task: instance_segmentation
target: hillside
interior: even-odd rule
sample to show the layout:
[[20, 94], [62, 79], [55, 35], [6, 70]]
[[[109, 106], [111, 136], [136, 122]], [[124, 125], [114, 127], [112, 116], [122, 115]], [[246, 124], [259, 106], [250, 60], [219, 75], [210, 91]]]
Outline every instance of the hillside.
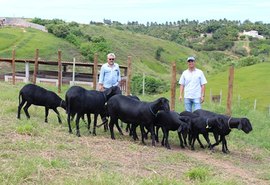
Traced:
[[[269, 95], [270, 87], [270, 82], [266, 79], [270, 79], [270, 72], [269, 74], [270, 63], [261, 63], [258, 64], [241, 68], [235, 68], [234, 73], [233, 96], [233, 104], [236, 105], [248, 106], [251, 109], [253, 109], [255, 98], [257, 101], [257, 109], [265, 112], [269, 112], [270, 98], [270, 93]], [[210, 89], [212, 92], [212, 94], [219, 94], [222, 90], [222, 103], [226, 106], [226, 101], [228, 90], [228, 76], [229, 72], [225, 71], [213, 76], [209, 76], [208, 81], [206, 93], [208, 96], [210, 93]]]
[[[192, 55], [197, 56], [200, 61], [197, 66], [210, 70], [212, 65], [209, 65], [209, 56], [205, 54], [197, 52], [193, 50], [175, 43], [139, 34], [135, 34], [131, 32], [118, 30], [104, 26], [84, 25], [80, 27], [85, 33], [91, 37], [95, 37], [102, 36], [109, 42], [112, 52], [115, 52], [117, 56], [117, 62], [120, 64], [126, 65], [128, 56], [132, 56], [133, 67], [133, 73], [141, 73], [143, 72], [148, 75], [168, 80], [170, 78], [171, 62], [176, 61], [178, 71], [182, 71], [186, 66], [185, 60], [187, 56]], [[39, 53], [40, 59], [51, 60], [57, 60], [57, 53], [58, 49], [62, 50], [62, 60], [72, 61], [73, 57], [77, 57], [77, 62], [81, 60], [86, 61], [80, 54], [78, 49], [73, 45], [62, 39], [56, 37], [51, 34], [28, 28], [21, 28], [8, 27], [0, 29], [0, 40], [1, 44], [0, 49], [0, 57], [5, 58], [11, 58], [12, 49], [16, 48], [16, 58], [34, 58], [36, 48], [39, 48], [40, 52]], [[160, 60], [156, 60], [155, 56], [158, 48], [162, 48]]]
[[[170, 84], [171, 72], [171, 62], [176, 60], [177, 70], [177, 81], [182, 70], [186, 69], [186, 64], [185, 60], [188, 55], [195, 55], [197, 58], [197, 66], [205, 71], [208, 80], [207, 91], [208, 96], [211, 88], [213, 94], [218, 94], [222, 88], [223, 98], [223, 104], [227, 96], [228, 66], [234, 60], [236, 64], [239, 58], [233, 54], [219, 51], [213, 52], [197, 52], [191, 49], [172, 42], [167, 41], [144, 35], [120, 30], [106, 26], [84, 25], [79, 25], [85, 34], [91, 37], [96, 37], [101, 36], [105, 38], [112, 48], [112, 51], [116, 53], [117, 57], [117, 63], [126, 65], [128, 56], [131, 55], [133, 64], [132, 66], [133, 74], [144, 74], [164, 80], [164, 83]], [[57, 49], [62, 50], [62, 59], [70, 62], [74, 56], [79, 60], [87, 61], [80, 54], [77, 48], [63, 39], [58, 38], [51, 34], [28, 28], [11, 28], [8, 27], [0, 29], [0, 57], [4, 57], [11, 58], [12, 49], [16, 47], [16, 57], [21, 58], [34, 58], [36, 48], [40, 48], [40, 58], [47, 60], [57, 60]], [[249, 67], [237, 68], [235, 77], [234, 96], [236, 102], [239, 94], [243, 101], [248, 99], [248, 103], [252, 105], [256, 97], [258, 104], [258, 109], [265, 111], [270, 103], [270, 98], [266, 91], [270, 87], [267, 85], [265, 89], [263, 85], [268, 83], [264, 79], [269, 76], [264, 65], [270, 65], [268, 63], [258, 65], [254, 65]], [[162, 50], [160, 60], [156, 60], [155, 56], [156, 52], [159, 47], [164, 49]], [[264, 66], [256, 70], [257, 66]], [[248, 71], [249, 69], [256, 72]], [[257, 79], [256, 84], [254, 80]]]
[[82, 57], [78, 50], [71, 44], [66, 41], [62, 39], [58, 38], [51, 34], [34, 29], [30, 28], [6, 27], [0, 29], [0, 58], [12, 58], [12, 50], [15, 49], [17, 58], [21, 58], [34, 59], [35, 55], [35, 50], [39, 48], [39, 56], [41, 60], [57, 60], [58, 56], [57, 53], [59, 49], [62, 50], [62, 60], [72, 61], [73, 57], [80, 59], [82, 59]]

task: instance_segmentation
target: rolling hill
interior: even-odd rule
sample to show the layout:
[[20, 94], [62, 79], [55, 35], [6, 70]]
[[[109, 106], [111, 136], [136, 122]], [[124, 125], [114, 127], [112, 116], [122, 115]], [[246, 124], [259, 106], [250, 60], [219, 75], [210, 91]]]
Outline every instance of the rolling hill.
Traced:
[[[167, 41], [148, 36], [115, 29], [104, 26], [86, 25], [80, 25], [88, 36], [102, 36], [110, 43], [112, 50], [117, 56], [117, 61], [119, 64], [126, 65], [128, 56], [132, 56], [132, 64], [133, 74], [137, 73], [140, 74], [144, 73], [147, 75], [162, 79], [169, 84], [171, 76], [171, 63], [176, 60], [178, 79], [182, 70], [186, 69], [186, 64], [185, 60], [187, 56], [192, 55], [197, 56], [197, 67], [204, 70], [208, 80], [207, 89], [208, 96], [211, 88], [212, 94], [218, 94], [222, 90], [224, 101], [227, 95], [228, 69], [228, 64], [219, 62], [221, 58], [228, 58], [237, 60], [237, 57], [229, 53], [221, 52], [197, 52], [191, 49], [172, 42]], [[84, 57], [80, 54], [77, 48], [63, 39], [58, 38], [51, 34], [28, 28], [5, 27], [0, 29], [0, 58], [11, 58], [12, 49], [16, 48], [16, 57], [21, 58], [34, 58], [36, 48], [39, 48], [40, 58], [46, 60], [57, 60], [57, 49], [62, 50], [62, 60], [71, 61], [73, 57], [77, 57], [77, 61], [85, 61]], [[270, 103], [270, 97], [268, 92], [270, 88], [270, 83], [266, 80], [269, 76], [267, 69], [269, 69], [269, 63], [262, 63], [256, 65], [235, 69], [234, 97], [238, 102], [237, 98], [241, 96], [241, 100], [246, 101], [251, 105], [257, 98], [258, 105], [258, 109], [262, 110], [266, 110]], [[155, 53], [159, 47], [163, 49], [160, 60], [156, 60]]]

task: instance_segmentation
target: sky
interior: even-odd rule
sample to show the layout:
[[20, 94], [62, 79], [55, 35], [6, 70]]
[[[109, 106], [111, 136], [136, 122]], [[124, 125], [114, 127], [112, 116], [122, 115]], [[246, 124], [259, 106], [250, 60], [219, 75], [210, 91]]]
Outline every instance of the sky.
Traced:
[[109, 0], [55, 0], [0, 0], [0, 17], [17, 17], [51, 19], [61, 19], [67, 22], [75, 21], [75, 22], [87, 24], [91, 21], [99, 22], [103, 22], [103, 19], [108, 19], [112, 21], [117, 21], [124, 23], [135, 21], [144, 24], [148, 22], [155, 22], [159, 23], [172, 22], [184, 19], [193, 20], [197, 20], [201, 22], [214, 19], [217, 20], [226, 18], [228, 20], [238, 20], [242, 22], [248, 20], [252, 22], [261, 21], [264, 23], [270, 23], [270, 0], [187, 0]]

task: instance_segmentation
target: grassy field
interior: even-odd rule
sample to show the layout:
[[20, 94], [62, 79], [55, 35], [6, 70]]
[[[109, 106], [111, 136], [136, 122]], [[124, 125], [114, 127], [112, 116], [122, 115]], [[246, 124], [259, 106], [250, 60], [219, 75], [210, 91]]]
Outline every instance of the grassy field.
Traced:
[[[31, 106], [29, 110], [31, 117], [28, 121], [22, 111], [21, 120], [17, 120], [18, 93], [23, 84], [12, 85], [8, 83], [0, 82], [0, 126], [0, 184], [95, 184], [99, 185], [116, 184], [166, 184], [226, 184], [230, 185], [251, 184], [270, 184], [270, 158], [269, 133], [270, 129], [268, 116], [257, 111], [239, 107], [234, 112], [235, 117], [247, 116], [253, 124], [253, 131], [249, 134], [234, 129], [227, 138], [229, 149], [232, 153], [226, 155], [222, 154], [220, 145], [212, 152], [207, 149], [201, 149], [196, 143], [194, 152], [188, 148], [180, 149], [177, 133], [170, 133], [170, 142], [173, 150], [167, 150], [159, 145], [152, 147], [148, 139], [146, 147], [138, 141], [134, 142], [127, 134], [120, 136], [116, 130], [116, 140], [111, 140], [108, 132], [104, 132], [102, 128], [97, 129], [97, 136], [89, 135], [85, 123], [80, 124], [82, 137], [78, 138], [75, 134], [69, 134], [64, 110], [59, 109], [64, 124], [58, 124], [57, 117], [52, 110], [49, 115], [48, 123], [44, 123], [44, 108]], [[203, 107], [218, 112], [223, 112], [225, 107], [206, 103]], [[142, 99], [151, 101], [160, 96], [151, 96], [139, 97]], [[57, 93], [57, 88], [52, 85], [47, 87]], [[64, 85], [63, 93], [59, 96], [63, 97], [68, 87]], [[179, 103], [177, 109], [180, 110]]]
[[[233, 96], [233, 101], [234, 105], [246, 106], [250, 109], [253, 109], [255, 100], [256, 98], [257, 105], [256, 109], [257, 109], [266, 113], [269, 113], [270, 99], [270, 82], [266, 79], [270, 78], [269, 70], [270, 66], [270, 63], [261, 63], [259, 64], [241, 68], [235, 68], [234, 73]], [[229, 68], [228, 71], [223, 72], [216, 75], [208, 76], [208, 82], [206, 91], [206, 95], [207, 95], [206, 99], [210, 97], [210, 90], [214, 96], [221, 93], [219, 92], [222, 91], [222, 103], [225, 107], [228, 90], [228, 80]]]

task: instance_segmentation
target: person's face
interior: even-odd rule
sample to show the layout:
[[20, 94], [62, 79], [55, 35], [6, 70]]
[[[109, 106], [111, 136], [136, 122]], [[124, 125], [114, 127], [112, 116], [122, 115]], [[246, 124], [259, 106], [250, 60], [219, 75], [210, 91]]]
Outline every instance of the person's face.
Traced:
[[107, 61], [109, 65], [113, 65], [114, 63], [115, 58], [111, 56], [107, 58]]
[[188, 63], [188, 67], [190, 68], [194, 68], [195, 66], [195, 61], [194, 60], [190, 60], [186, 63]]

